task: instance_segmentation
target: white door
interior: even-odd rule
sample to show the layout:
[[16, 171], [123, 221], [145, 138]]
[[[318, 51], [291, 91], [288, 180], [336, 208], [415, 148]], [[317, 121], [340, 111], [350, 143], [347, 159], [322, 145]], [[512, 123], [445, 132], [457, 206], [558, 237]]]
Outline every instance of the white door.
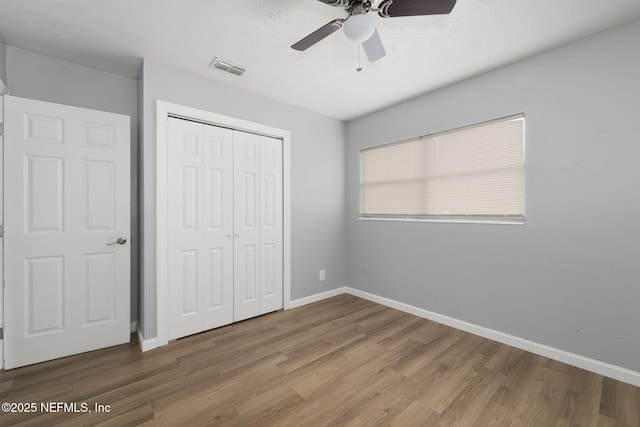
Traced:
[[232, 323], [233, 317], [233, 166], [232, 131], [226, 129], [184, 120], [171, 118], [168, 125], [169, 147], [168, 187], [169, 191], [168, 230], [169, 243], [168, 266], [169, 300], [169, 339], [174, 339]]
[[175, 339], [280, 309], [283, 305], [283, 219], [282, 140], [170, 117], [168, 125], [168, 276], [169, 317], [168, 338]]
[[5, 201], [5, 368], [12, 368], [128, 342], [130, 338], [130, 143], [129, 117], [121, 115], [19, 98], [5, 95], [4, 193]]

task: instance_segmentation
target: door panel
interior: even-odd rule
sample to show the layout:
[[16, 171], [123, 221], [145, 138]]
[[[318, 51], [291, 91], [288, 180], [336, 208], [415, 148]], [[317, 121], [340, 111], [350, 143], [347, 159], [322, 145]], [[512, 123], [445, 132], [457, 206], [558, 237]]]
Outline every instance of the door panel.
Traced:
[[63, 144], [64, 124], [64, 118], [56, 117], [51, 117], [27, 113], [25, 113], [24, 130], [24, 141], [46, 143]]
[[129, 117], [125, 116], [13, 97], [5, 95], [5, 182], [12, 182], [5, 189], [5, 283], [5, 368], [11, 368], [127, 342], [130, 337], [130, 260], [129, 245], [107, 245], [121, 236], [129, 241], [130, 211], [130, 150]]
[[198, 230], [198, 201], [199, 197], [198, 184], [200, 171], [198, 166], [183, 166], [181, 169], [181, 180], [182, 186], [179, 202], [181, 206], [182, 221], [181, 222], [183, 231], [194, 230]]
[[85, 146], [94, 148], [109, 149], [115, 149], [115, 128], [109, 125], [94, 123], [83, 123], [83, 134]]
[[209, 257], [208, 260], [208, 271], [209, 275], [208, 288], [208, 293], [209, 297], [207, 310], [219, 309], [223, 304], [224, 299], [223, 299], [224, 271], [224, 263], [223, 248], [210, 248], [208, 252]]
[[225, 186], [224, 170], [211, 168], [208, 168], [207, 173], [207, 185], [208, 209], [206, 216], [209, 231], [222, 229], [224, 225], [223, 217], [224, 215], [224, 202], [223, 197]]
[[62, 232], [64, 219], [63, 180], [64, 158], [33, 156], [25, 155], [26, 180], [25, 185], [27, 206], [24, 213], [29, 233], [44, 232]]
[[261, 251], [260, 276], [262, 280], [260, 291], [260, 315], [283, 308], [283, 191], [282, 140], [261, 136], [260, 141], [260, 197]]
[[114, 180], [115, 166], [114, 162], [83, 161], [84, 190], [83, 221], [85, 230], [114, 230], [115, 208], [115, 190], [113, 186]]
[[85, 294], [85, 320], [84, 325], [95, 323], [113, 321], [115, 316], [115, 296], [116, 292], [115, 271], [115, 258], [113, 253], [105, 253], [101, 254], [84, 255]]
[[228, 324], [233, 323], [233, 161], [233, 138], [231, 130], [203, 124], [204, 152], [202, 158], [205, 172], [203, 208], [206, 226], [204, 230], [204, 244], [203, 249], [206, 253], [203, 283], [203, 298], [206, 303], [203, 325], [203, 331]]
[[233, 228], [231, 211], [233, 178], [233, 171], [232, 131], [178, 119], [169, 119], [169, 196], [171, 201], [168, 214], [169, 228], [169, 338], [174, 339], [231, 323], [233, 319]]
[[198, 278], [199, 274], [198, 267], [199, 250], [182, 250], [181, 275], [180, 287], [182, 290], [182, 316], [196, 314], [200, 312], [199, 295], [198, 288], [199, 282]]
[[170, 250], [168, 258], [170, 315], [169, 328], [169, 338], [172, 339], [200, 332], [202, 328], [203, 305], [198, 287], [202, 280], [202, 272], [203, 262], [202, 257], [203, 235], [201, 206], [202, 194], [201, 178], [202, 174], [202, 162], [198, 154], [201, 150], [202, 140], [202, 124], [174, 119], [169, 121], [169, 174], [168, 179], [170, 200], [168, 212]]
[[260, 315], [259, 285], [260, 259], [259, 255], [260, 237], [260, 230], [258, 226], [259, 212], [259, 155], [260, 138], [258, 135], [235, 131], [233, 140], [235, 153], [234, 166], [235, 183], [234, 190], [234, 303], [234, 322]]
[[64, 331], [64, 256], [51, 257], [29, 258], [25, 259], [26, 269], [26, 276], [27, 306], [25, 314], [27, 320], [27, 337], [43, 333]]

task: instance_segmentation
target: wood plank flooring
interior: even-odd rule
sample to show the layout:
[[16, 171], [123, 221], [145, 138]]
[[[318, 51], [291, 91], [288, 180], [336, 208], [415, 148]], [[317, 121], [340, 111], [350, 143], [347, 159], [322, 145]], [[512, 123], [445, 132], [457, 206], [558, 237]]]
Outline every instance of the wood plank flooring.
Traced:
[[[65, 426], [100, 425], [219, 426], [593, 426], [640, 426], [640, 388], [601, 376], [348, 295], [343, 295], [292, 310], [278, 312], [179, 340], [165, 347], [142, 354], [133, 338], [133, 343], [0, 373], [0, 402], [36, 403], [39, 409], [33, 413], [0, 413], [0, 425]], [[85, 403], [92, 413], [68, 412], [42, 413], [41, 403], [76, 403], [79, 411]], [[94, 404], [109, 405], [109, 412], [95, 412]]]

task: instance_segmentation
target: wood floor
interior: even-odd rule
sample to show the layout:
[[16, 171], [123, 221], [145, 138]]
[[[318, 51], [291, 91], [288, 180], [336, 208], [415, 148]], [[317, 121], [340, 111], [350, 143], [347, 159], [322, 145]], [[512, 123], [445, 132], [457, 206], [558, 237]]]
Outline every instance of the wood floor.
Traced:
[[[189, 337], [143, 354], [135, 343], [0, 373], [0, 402], [38, 403], [36, 413], [0, 413], [0, 425], [67, 426], [81, 425], [238, 426], [571, 426], [640, 426], [640, 388], [622, 383], [348, 295], [343, 295], [292, 310], [279, 312]], [[76, 403], [78, 412], [85, 406], [93, 413], [56, 412], [43, 414], [39, 403]], [[95, 412], [95, 404], [109, 405], [109, 412]]]

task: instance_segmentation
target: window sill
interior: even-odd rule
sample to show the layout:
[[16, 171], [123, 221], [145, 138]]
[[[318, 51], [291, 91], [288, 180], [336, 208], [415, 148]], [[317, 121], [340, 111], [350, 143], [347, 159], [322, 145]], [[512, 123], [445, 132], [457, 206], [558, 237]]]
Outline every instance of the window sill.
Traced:
[[358, 217], [357, 220], [368, 221], [381, 221], [404, 222], [416, 222], [439, 223], [473, 224], [502, 225], [518, 225], [522, 226], [526, 224], [524, 219], [502, 219], [498, 218], [492, 219], [479, 219], [447, 218], [396, 218], [374, 217]]

